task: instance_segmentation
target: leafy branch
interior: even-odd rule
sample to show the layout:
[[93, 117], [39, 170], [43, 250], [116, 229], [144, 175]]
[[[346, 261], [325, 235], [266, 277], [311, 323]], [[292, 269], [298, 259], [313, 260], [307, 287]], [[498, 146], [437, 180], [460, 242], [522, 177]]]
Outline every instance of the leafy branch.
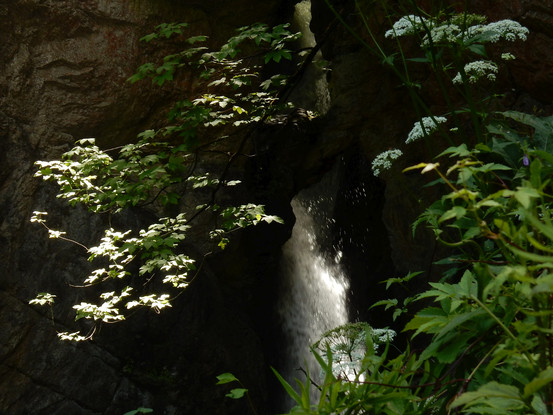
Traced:
[[[159, 87], [178, 78], [181, 71], [198, 75], [200, 92], [196, 98], [177, 100], [168, 114], [168, 124], [158, 129], [149, 129], [138, 134], [136, 142], [103, 150], [97, 146], [94, 139], [82, 139], [59, 160], [37, 162], [37, 176], [57, 184], [60, 190], [58, 196], [73, 205], [83, 205], [92, 213], [113, 216], [131, 208], [148, 209], [157, 218], [143, 229], [115, 229], [110, 225], [97, 245], [90, 247], [64, 236], [65, 232], [51, 229], [46, 223], [43, 212], [36, 212], [32, 219], [46, 228], [50, 237], [74, 243], [87, 250], [90, 262], [101, 262], [84, 280], [83, 287], [115, 281], [127, 281], [136, 277], [145, 281], [144, 288], [155, 278], [182, 292], [199, 273], [193, 258], [186, 254], [188, 235], [201, 214], [214, 218], [214, 228], [205, 230], [205, 237], [223, 249], [230, 241], [230, 234], [246, 227], [262, 223], [283, 222], [280, 218], [266, 213], [262, 205], [246, 203], [235, 206], [220, 203], [218, 196], [224, 188], [240, 185], [240, 180], [229, 177], [232, 165], [243, 152], [257, 125], [290, 106], [279, 101], [278, 94], [287, 81], [284, 74], [262, 77], [262, 64], [293, 59], [293, 51], [287, 46], [298, 40], [299, 34], [290, 32], [287, 24], [271, 27], [261, 24], [243, 27], [217, 50], [208, 50], [206, 36], [184, 37], [189, 25], [182, 23], [163, 23], [154, 32], [141, 38], [143, 42], [157, 42], [178, 37], [186, 48], [164, 57], [160, 63], [144, 63], [129, 80], [132, 84], [148, 78]], [[139, 306], [147, 307], [156, 312], [171, 306], [172, 297], [169, 293], [147, 292], [137, 293], [130, 284], [120, 289], [100, 294], [99, 303], [82, 302], [75, 305], [76, 319], [88, 319], [96, 322], [111, 323], [125, 320], [126, 312]], [[220, 170], [214, 173], [206, 170], [202, 162], [206, 157], [219, 162]], [[198, 200], [196, 209], [177, 213], [188, 200]], [[92, 338], [75, 333], [59, 336], [65, 339], [80, 340]], [[31, 304], [46, 304], [47, 297], [41, 296]]]

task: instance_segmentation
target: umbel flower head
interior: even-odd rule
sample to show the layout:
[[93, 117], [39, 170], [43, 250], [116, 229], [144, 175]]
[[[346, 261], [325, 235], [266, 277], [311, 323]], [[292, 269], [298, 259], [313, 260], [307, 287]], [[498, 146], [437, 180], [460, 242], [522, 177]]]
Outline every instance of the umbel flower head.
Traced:
[[408, 144], [417, 140], [425, 136], [430, 134], [438, 129], [438, 124], [447, 122], [447, 119], [444, 117], [424, 117], [419, 121], [415, 122], [413, 128], [409, 133], [405, 143]]
[[462, 33], [462, 29], [458, 25], [451, 23], [447, 23], [432, 28], [429, 34], [425, 35], [422, 41], [421, 46], [430, 46], [431, 43], [435, 44], [440, 43], [451, 43], [455, 42], [459, 38]]
[[435, 21], [416, 15], [407, 15], [402, 17], [393, 24], [392, 28], [385, 33], [385, 37], [390, 38], [395, 38], [403, 36], [412, 35], [421, 32], [425, 32], [420, 46], [427, 47], [433, 44], [463, 42], [467, 39], [471, 39], [479, 35], [479, 42], [489, 42], [494, 43], [502, 39], [509, 41], [521, 40], [526, 41], [529, 30], [518, 22], [508, 19], [498, 21], [487, 24], [482, 23], [486, 19], [482, 16], [469, 14], [456, 15], [446, 22], [441, 22]]
[[372, 162], [372, 168], [374, 176], [379, 176], [381, 170], [387, 170], [391, 168], [392, 162], [398, 158], [403, 154], [401, 150], [397, 149], [392, 149], [379, 154]]
[[[485, 78], [490, 81], [495, 81], [498, 70], [498, 66], [494, 62], [490, 61], [479, 60], [479, 61], [470, 62], [464, 66], [464, 71], [468, 79], [469, 83], [476, 83], [479, 79]], [[453, 78], [452, 82], [456, 84], [461, 84], [463, 81], [461, 74], [457, 72], [457, 75]]]
[[412, 15], [406, 15], [401, 18], [393, 24], [393, 28], [389, 30], [385, 33], [385, 38], [392, 38], [414, 34], [418, 32], [423, 29], [425, 25], [428, 26], [429, 20], [420, 16]]
[[494, 43], [498, 41], [502, 38], [509, 41], [521, 40], [523, 41], [527, 40], [527, 36], [529, 32], [528, 29], [517, 22], [509, 19], [506, 19], [495, 22], [490, 23], [484, 26], [483, 33], [486, 33], [489, 37], [490, 42]]

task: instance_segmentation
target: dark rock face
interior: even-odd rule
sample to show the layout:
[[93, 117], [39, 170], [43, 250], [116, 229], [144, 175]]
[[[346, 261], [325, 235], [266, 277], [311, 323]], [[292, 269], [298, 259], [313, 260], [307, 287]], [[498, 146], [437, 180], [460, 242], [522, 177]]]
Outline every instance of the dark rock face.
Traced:
[[[266, 369], [259, 338], [248, 315], [247, 297], [254, 297], [246, 288], [227, 286], [222, 275], [217, 275], [208, 268], [200, 280], [163, 318], [143, 313], [122, 326], [104, 327], [94, 343], [74, 345], [58, 341], [56, 331], [67, 331], [74, 317], [70, 305], [86, 299], [87, 293], [71, 289], [69, 285], [79, 285], [90, 267], [81, 248], [61, 241], [48, 240], [44, 230], [28, 222], [34, 210], [48, 210], [53, 226], [65, 227], [73, 238], [88, 245], [96, 244], [105, 218], [91, 216], [82, 210], [56, 201], [54, 188], [33, 177], [35, 161], [57, 158], [82, 137], [96, 137], [101, 146], [111, 147], [133, 140], [136, 134], [161, 118], [172, 99], [191, 87], [185, 81], [170, 88], [152, 88], [149, 83], [131, 85], [125, 81], [144, 60], [163, 55], [163, 50], [147, 50], [149, 57], [137, 40], [163, 21], [185, 21], [191, 23], [191, 34], [208, 34], [214, 43], [227, 39], [237, 27], [259, 21], [274, 23], [289, 20], [290, 6], [285, 2], [232, 2], [224, 8], [218, 2], [130, 1], [45, 1], [19, 0], [0, 4], [0, 56], [0, 209], [2, 213], [0, 267], [0, 412], [16, 414], [120, 414], [141, 406], [154, 408], [161, 413], [245, 413], [244, 403], [224, 398], [225, 388], [215, 387], [216, 375], [230, 370], [250, 384], [253, 398], [262, 409], [268, 393], [264, 384]], [[31, 307], [27, 301], [41, 291], [51, 291], [64, 299], [54, 306], [55, 324], [50, 319], [50, 311]], [[139, 226], [144, 213], [137, 212], [123, 219], [130, 226]]]
[[[249, 387], [260, 413], [272, 413], [267, 406], [269, 392], [267, 353], [273, 335], [270, 320], [279, 250], [294, 224], [289, 202], [296, 192], [318, 180], [342, 155], [341, 189], [336, 206], [336, 233], [349, 232], [355, 240], [341, 246], [349, 261], [345, 267], [353, 279], [351, 298], [359, 313], [353, 318], [367, 318], [366, 307], [380, 295], [374, 290], [375, 279], [430, 267], [433, 256], [432, 238], [423, 234], [413, 241], [410, 224], [423, 208], [419, 201], [429, 196], [410, 192], [424, 182], [419, 175], [400, 175], [401, 168], [418, 162], [425, 156], [423, 147], [414, 151], [384, 180], [373, 178], [368, 166], [375, 155], [403, 141], [415, 118], [396, 79], [340, 26], [332, 26], [332, 17], [322, 0], [313, 0], [313, 32], [324, 41], [322, 53], [331, 63], [329, 112], [319, 120], [268, 125], [259, 131], [252, 146], [260, 155], [236, 167], [248, 187], [242, 196], [267, 205], [268, 211], [286, 218], [287, 226], [255, 228], [240, 235], [225, 254], [210, 258], [200, 279], [162, 316], [140, 313], [124, 324], [103, 327], [95, 342], [76, 345], [58, 342], [55, 331], [65, 331], [74, 318], [70, 306], [88, 295], [68, 286], [78, 284], [89, 266], [81, 248], [59, 240], [49, 240], [39, 225], [28, 223], [33, 210], [48, 210], [53, 225], [63, 225], [74, 239], [90, 245], [97, 241], [104, 220], [55, 200], [56, 189], [33, 178], [35, 161], [57, 158], [79, 138], [96, 137], [104, 148], [134, 140], [136, 133], [158, 122], [172, 99], [192, 88], [188, 79], [168, 88], [154, 88], [146, 83], [131, 85], [125, 82], [139, 64], [165, 51], [141, 48], [137, 40], [162, 21], [186, 21], [192, 23], [191, 32], [209, 35], [215, 44], [227, 38], [236, 27], [259, 21], [278, 23], [289, 19], [292, 1], [231, 1], [223, 6], [217, 1], [125, 0], [0, 0], [0, 92], [0, 262], [0, 412], [11, 414], [120, 414], [143, 405], [165, 414], [247, 414], [246, 402], [224, 399], [225, 390], [214, 385], [216, 375], [230, 370]], [[513, 88], [513, 107], [549, 103], [553, 94], [553, 11], [540, 0], [515, 0], [501, 3], [478, 0], [470, 9], [490, 16], [490, 20], [513, 18], [531, 29], [529, 40], [515, 51], [517, 58], [504, 85]], [[27, 301], [41, 291], [58, 293], [65, 303], [53, 306], [56, 319], [53, 328], [49, 310], [31, 308]], [[139, 226], [147, 213], [135, 211], [120, 219], [130, 226]], [[366, 196], [351, 198], [363, 188]]]

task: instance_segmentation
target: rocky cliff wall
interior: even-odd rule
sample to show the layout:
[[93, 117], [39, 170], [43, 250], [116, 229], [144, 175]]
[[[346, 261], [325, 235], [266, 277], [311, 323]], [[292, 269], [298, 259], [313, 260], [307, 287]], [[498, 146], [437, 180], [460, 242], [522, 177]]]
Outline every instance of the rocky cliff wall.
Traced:
[[[126, 326], [118, 328], [104, 327], [95, 342], [77, 345], [58, 342], [56, 331], [66, 331], [73, 318], [71, 304], [82, 300], [83, 293], [77, 293], [69, 287], [78, 284], [89, 268], [82, 249], [62, 241], [48, 240], [45, 231], [28, 222], [34, 210], [48, 210], [53, 225], [66, 227], [73, 238], [87, 244], [97, 243], [104, 218], [91, 216], [81, 209], [69, 207], [55, 199], [56, 189], [33, 177], [35, 160], [56, 159], [82, 137], [96, 137], [102, 147], [112, 147], [133, 140], [137, 133], [152, 126], [162, 117], [172, 99], [191, 87], [185, 82], [169, 88], [153, 88], [148, 82], [132, 85], [125, 80], [154, 53], [163, 56], [164, 51], [146, 48], [137, 41], [161, 22], [185, 21], [191, 24], [191, 34], [207, 34], [214, 44], [228, 38], [237, 27], [259, 21], [278, 23], [288, 20], [291, 9], [287, 2], [273, 1], [248, 2], [230, 1], [223, 8], [218, 1], [110, 0], [68, 0], [58, 1], [10, 0], [0, 2], [0, 151], [0, 244], [0, 412], [8, 414], [120, 414], [140, 406], [155, 408], [160, 413], [244, 413], [243, 403], [225, 400], [223, 388], [214, 388], [216, 374], [232, 370], [252, 384], [254, 398], [262, 408], [268, 392], [263, 387], [266, 368], [259, 338], [244, 310], [241, 287], [228, 289], [208, 267], [199, 284], [186, 293], [174, 309], [158, 320], [155, 315], [141, 314]], [[64, 299], [54, 307], [55, 323], [50, 320], [50, 311], [30, 307], [27, 301], [41, 291], [51, 291]], [[120, 219], [132, 228], [138, 226], [147, 213], [137, 212]]]

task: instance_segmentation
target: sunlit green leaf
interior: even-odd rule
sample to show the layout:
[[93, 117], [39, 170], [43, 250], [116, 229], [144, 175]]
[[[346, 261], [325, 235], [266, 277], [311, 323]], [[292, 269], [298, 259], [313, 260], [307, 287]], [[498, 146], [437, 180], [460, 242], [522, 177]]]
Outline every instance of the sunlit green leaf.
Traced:
[[247, 392], [249, 390], [242, 388], [235, 388], [237, 389], [232, 389], [228, 394], [224, 395], [233, 399], [239, 399], [243, 397]]
[[225, 373], [221, 374], [216, 377], [218, 381], [216, 384], [218, 385], [223, 384], [234, 382], [239, 380], [231, 373]]

